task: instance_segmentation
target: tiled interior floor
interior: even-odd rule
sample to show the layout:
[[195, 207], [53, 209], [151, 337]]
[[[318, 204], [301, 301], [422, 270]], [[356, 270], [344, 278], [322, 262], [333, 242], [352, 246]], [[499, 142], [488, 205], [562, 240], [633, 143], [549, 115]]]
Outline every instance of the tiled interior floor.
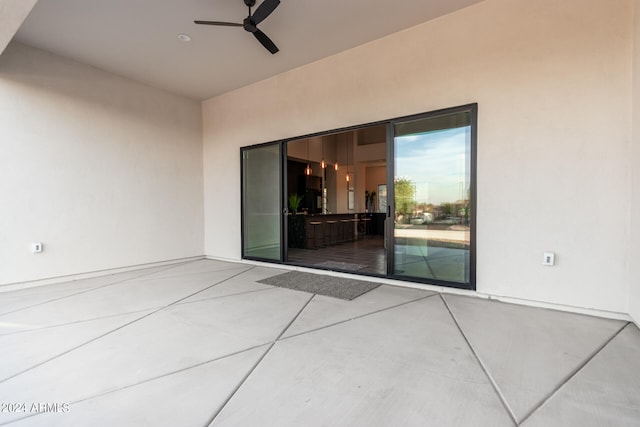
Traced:
[[321, 247], [316, 249], [288, 248], [288, 260], [291, 264], [303, 266], [322, 267], [323, 263], [329, 262], [353, 264], [358, 266], [357, 271], [360, 273], [366, 273], [380, 275], [386, 275], [386, 256], [384, 246], [384, 240], [382, 236], [366, 236], [365, 238], [355, 241]]
[[0, 423], [21, 426], [522, 426], [640, 426], [640, 332], [632, 323], [513, 305], [479, 299], [384, 285], [350, 302], [256, 283], [260, 279], [282, 273], [279, 269], [203, 260], [0, 294], [0, 403]]

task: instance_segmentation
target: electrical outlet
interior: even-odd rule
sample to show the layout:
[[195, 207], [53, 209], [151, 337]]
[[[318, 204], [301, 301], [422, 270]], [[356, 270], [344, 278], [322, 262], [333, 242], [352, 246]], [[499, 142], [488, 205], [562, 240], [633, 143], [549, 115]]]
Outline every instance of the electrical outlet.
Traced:
[[555, 253], [553, 252], [544, 252], [543, 257], [543, 265], [546, 266], [554, 266], [555, 264]]
[[41, 253], [43, 250], [43, 245], [41, 242], [37, 242], [32, 244], [32, 252], [35, 253]]

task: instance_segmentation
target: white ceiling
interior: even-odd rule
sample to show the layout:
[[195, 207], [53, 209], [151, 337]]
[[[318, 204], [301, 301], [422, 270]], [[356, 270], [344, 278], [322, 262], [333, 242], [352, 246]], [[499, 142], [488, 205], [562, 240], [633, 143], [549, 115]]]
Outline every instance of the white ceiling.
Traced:
[[[281, 50], [273, 56], [260, 45], [254, 37], [241, 28], [202, 26], [193, 24], [193, 19], [240, 22], [249, 14], [243, 0], [39, 0], [15, 36], [18, 41], [178, 94], [201, 100], [235, 89], [334, 54], [482, 1], [477, 0], [282, 0], [280, 6], [259, 26]], [[179, 41], [177, 36], [182, 33], [190, 35], [193, 41], [187, 43]], [[438, 43], [436, 39], [424, 43]]]

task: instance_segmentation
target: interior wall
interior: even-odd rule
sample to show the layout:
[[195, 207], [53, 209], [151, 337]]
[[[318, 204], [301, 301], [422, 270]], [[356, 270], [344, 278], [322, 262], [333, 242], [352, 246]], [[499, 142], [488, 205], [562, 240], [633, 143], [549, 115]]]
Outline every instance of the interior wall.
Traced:
[[[3, 208], [0, 217], [0, 284], [12, 283], [203, 255], [203, 185], [201, 115], [201, 104], [17, 43], [11, 43], [0, 58], [0, 195]], [[31, 242], [44, 242], [44, 252], [35, 255], [31, 250]], [[233, 159], [240, 161], [236, 152]]]
[[382, 184], [386, 184], [386, 166], [372, 166], [370, 167], [366, 167], [366, 191], [372, 192], [376, 192], [375, 202], [374, 203], [377, 212], [378, 206], [378, 185]]
[[37, 2], [37, 0], [0, 0], [0, 29], [0, 56], [17, 31], [20, 27], [27, 16]]
[[[240, 192], [239, 147], [475, 102], [479, 104], [477, 181], [478, 185], [477, 234], [477, 288], [480, 293], [628, 313], [629, 285], [628, 252], [629, 221], [625, 220], [629, 211], [629, 155], [633, 24], [633, 0], [487, 0], [482, 3], [204, 102], [205, 226], [205, 254], [215, 257], [240, 259]], [[542, 267], [543, 251], [556, 251], [556, 267]], [[229, 208], [222, 210], [217, 205], [223, 199]]]
[[634, 22], [635, 26], [633, 57], [633, 84], [632, 135], [630, 160], [631, 170], [631, 187], [630, 198], [631, 202], [630, 223], [631, 228], [630, 239], [630, 255], [629, 259], [630, 271], [630, 290], [629, 303], [631, 316], [640, 328], [640, 261], [640, 223], [638, 219], [640, 215], [640, 0], [635, 0]]

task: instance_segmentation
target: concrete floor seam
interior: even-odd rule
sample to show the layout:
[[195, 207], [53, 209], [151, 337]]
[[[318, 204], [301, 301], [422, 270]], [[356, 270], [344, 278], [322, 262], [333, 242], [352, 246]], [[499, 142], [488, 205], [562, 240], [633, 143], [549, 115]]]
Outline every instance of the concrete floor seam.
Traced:
[[227, 405], [261, 363], [275, 345], [300, 315], [304, 311], [311, 301], [315, 298], [316, 294], [313, 294], [305, 303], [292, 319], [283, 329], [278, 336], [275, 341], [272, 342], [264, 353], [239, 383], [237, 387], [232, 391], [222, 404], [219, 409], [215, 412], [206, 426], [211, 426], [217, 417]]
[[[0, 426], [137, 425], [172, 426], [280, 425], [333, 425], [542, 426], [636, 425], [640, 415], [640, 330], [631, 323], [534, 307], [530, 308], [426, 288], [383, 285], [351, 301], [259, 284], [259, 279], [283, 273], [282, 269], [246, 265], [231, 270], [230, 263], [202, 261], [122, 283], [104, 290], [45, 305], [1, 318], [0, 348], [5, 349], [0, 378], [31, 368], [29, 372], [0, 384], [2, 402], [26, 402], [27, 410], [3, 410]], [[115, 280], [110, 276], [58, 286], [56, 291], [17, 292], [2, 303], [5, 311]], [[66, 402], [71, 410], [29, 409], [36, 402]], [[121, 278], [139, 275], [142, 271], [127, 271]]]
[[489, 380], [493, 388], [505, 409], [515, 426], [519, 426], [517, 419], [506, 398], [503, 394], [498, 385], [490, 373], [488, 369], [471, 343], [445, 299], [443, 295], [440, 295], [442, 301], [459, 331], [478, 363], [484, 373]]
[[[51, 361], [59, 358], [89, 344], [114, 333], [132, 324], [137, 322], [175, 305], [182, 301], [195, 295], [227, 281], [243, 273], [240, 273], [239, 273], [235, 275], [220, 281], [212, 285], [184, 297], [149, 313], [124, 324], [114, 329], [95, 337], [90, 340], [73, 347], [61, 353], [21, 371], [3, 379], [0, 379], [0, 384], [12, 379], [47, 363]], [[245, 272], [255, 268], [253, 267], [242, 272]]]
[[[121, 391], [177, 374], [201, 367], [208, 364], [217, 362], [250, 351], [266, 346], [272, 347], [276, 341], [269, 341], [271, 342], [264, 343], [240, 350], [199, 363], [184, 368], [169, 372], [149, 378], [130, 384], [93, 395], [89, 396], [69, 402], [70, 405], [81, 403], [89, 400], [98, 398]], [[28, 416], [12, 420], [6, 423], [0, 424], [0, 426], [9, 424], [29, 418], [45, 414], [43, 413], [37, 413]]]
[[32, 332], [38, 331], [42, 331], [57, 328], [75, 325], [83, 323], [112, 318], [120, 316], [124, 316], [132, 314], [141, 313], [146, 311], [159, 309], [165, 306], [157, 306], [154, 307], [126, 312], [107, 315], [94, 318], [85, 319], [69, 322], [51, 325], [29, 329], [6, 333], [0, 333], [0, 339], [3, 337]]
[[[184, 262], [167, 268], [162, 270], [145, 273], [138, 276], [133, 277], [121, 280], [92, 288], [68, 295], [67, 295], [42, 302], [18, 309], [4, 313], [0, 313], [0, 317], [11, 314], [31, 308], [62, 300], [68, 298], [87, 293], [97, 290], [134, 280], [138, 279], [145, 276], [149, 275], [163, 272], [182, 265], [188, 264], [188, 262]], [[68, 283], [66, 282], [60, 282], [63, 283]]]
[[279, 288], [275, 287], [272, 287], [267, 289], [262, 289], [252, 290], [241, 292], [225, 295], [216, 296], [197, 300], [181, 302], [175, 305], [185, 305], [197, 303], [206, 301], [210, 301], [225, 298], [242, 295], [253, 293], [269, 291], [272, 291]]
[[271, 345], [275, 342], [261, 344], [237, 351], [205, 361], [180, 369], [145, 379], [135, 383], [130, 384], [87, 397], [70, 402], [71, 404], [75, 404], [107, 395], [151, 382], [177, 374], [201, 367], [208, 364], [213, 363], [251, 351], [267, 345]]
[[549, 395], [542, 400], [524, 416], [519, 425], [523, 425], [528, 420], [539, 410], [545, 406], [547, 402], [551, 401], [555, 395], [563, 389], [566, 384], [588, 365], [590, 361], [609, 345], [619, 334], [631, 324], [631, 322], [626, 322], [623, 326], [595, 350], [580, 364], [561, 381], [549, 394]]
[[350, 318], [337, 322], [292, 335], [286, 337], [281, 339], [280, 341], [288, 340], [303, 335], [315, 332], [329, 328], [355, 320], [359, 319], [393, 309], [409, 304], [417, 302], [429, 298], [439, 295], [439, 294], [434, 292], [433, 294], [425, 296], [415, 299], [408, 301], [403, 302], [395, 305], [380, 309], [364, 314]]
[[[14, 332], [4, 333], [0, 333], [0, 338], [12, 335], [61, 327], [73, 325], [92, 321], [105, 319], [152, 310], [157, 310], [166, 307], [164, 306], [156, 306], [143, 309], [109, 315], [93, 318], [58, 324], [46, 326], [38, 328], [28, 329]], [[175, 305], [184, 305], [224, 298], [258, 292], [270, 291], [278, 288], [274, 287], [267, 289], [262, 289], [240, 292], [232, 294], [210, 297], [199, 300], [180, 302]]]
[[228, 281], [241, 275], [249, 271], [254, 269], [256, 267], [250, 267], [250, 268], [219, 281], [211, 285], [206, 287], [186, 296], [175, 301], [162, 308], [165, 309], [172, 306], [177, 305], [183, 301], [196, 295]]
[[[244, 265], [233, 265], [235, 266], [219, 269], [209, 270], [205, 271], [190, 273], [186, 273], [182, 274], [176, 273], [176, 275], [162, 276], [162, 279], [171, 279], [180, 278], [187, 279], [192, 276], [196, 276], [209, 273], [221, 273], [240, 269], [248, 266]], [[157, 278], [148, 278], [140, 280], [143, 282], [157, 280]], [[156, 273], [164, 272], [165, 270]]]

